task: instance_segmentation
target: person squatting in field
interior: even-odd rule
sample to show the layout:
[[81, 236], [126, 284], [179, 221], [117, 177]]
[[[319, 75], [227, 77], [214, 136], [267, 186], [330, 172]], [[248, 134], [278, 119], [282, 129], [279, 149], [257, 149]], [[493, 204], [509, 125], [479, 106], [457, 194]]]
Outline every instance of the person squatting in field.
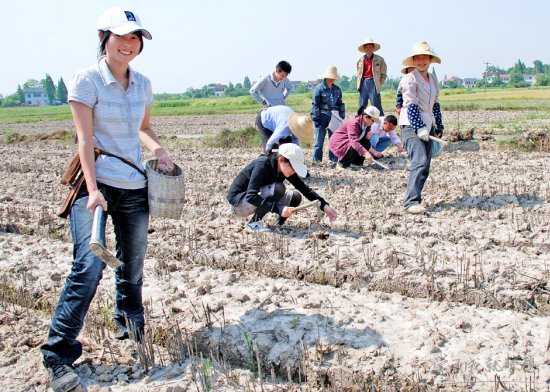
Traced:
[[341, 126], [335, 131], [329, 141], [329, 147], [332, 152], [338, 159], [338, 168], [345, 168], [358, 166], [362, 166], [365, 160], [370, 161], [374, 158], [378, 158], [384, 155], [372, 148], [367, 136], [373, 124], [379, 120], [380, 113], [378, 109], [372, 105], [366, 108], [360, 107], [356, 116], [343, 122]]
[[371, 130], [366, 134], [372, 148], [381, 154], [392, 145], [395, 145], [400, 153], [405, 151], [401, 142], [401, 140], [397, 134], [396, 129], [398, 122], [397, 118], [393, 115], [389, 115], [384, 117], [372, 124]]
[[[278, 225], [282, 225], [293, 213], [292, 207], [300, 206], [302, 195], [311, 201], [318, 200], [320, 203], [319, 207], [333, 222], [337, 217], [337, 212], [329, 206], [328, 202], [302, 181], [300, 177], [306, 177], [307, 169], [304, 163], [304, 153], [298, 145], [290, 143], [279, 145], [278, 150], [260, 156], [243, 168], [234, 180], [229, 189], [227, 199], [231, 206], [233, 214], [243, 217], [253, 216], [247, 225], [248, 230], [256, 232], [270, 231], [260, 222], [268, 212], [276, 213], [279, 217]], [[285, 179], [294, 186], [295, 190], [287, 190], [284, 184]]]
[[100, 47], [100, 57], [97, 64], [77, 73], [69, 86], [68, 98], [78, 136], [78, 151], [85, 179], [85, 183], [70, 210], [70, 226], [73, 243], [74, 260], [51, 321], [47, 342], [41, 346], [44, 364], [49, 372], [51, 389], [56, 392], [63, 392], [82, 388], [82, 384], [72, 365], [82, 355], [82, 345], [77, 338], [83, 326], [84, 319], [102, 276], [105, 264], [93, 254], [89, 246], [91, 235], [93, 215], [96, 206], [100, 206], [111, 216], [116, 236], [117, 257], [123, 264], [115, 270], [115, 284], [116, 290], [114, 316], [117, 339], [127, 339], [130, 334], [140, 340], [144, 326], [144, 309], [142, 303], [143, 264], [146, 250], [149, 218], [147, 179], [134, 168], [111, 156], [100, 155], [94, 163], [94, 146], [128, 159], [137, 166], [142, 166], [141, 142], [158, 160], [160, 170], [172, 171], [174, 164], [150, 126], [150, 110], [153, 100], [151, 84], [147, 78], [128, 66], [143, 50], [143, 38], [151, 39], [151, 35], [142, 25], [138, 16], [133, 12], [115, 6], [107, 10], [98, 20]]
[[399, 123], [402, 131], [401, 135], [410, 160], [410, 171], [404, 205], [407, 212], [414, 214], [421, 214], [425, 212], [425, 208], [422, 204], [422, 191], [429, 174], [433, 145], [430, 135], [441, 137], [444, 129], [440, 105], [438, 99], [439, 91], [438, 82], [433, 74], [428, 72], [431, 63], [441, 64], [441, 60], [426, 42], [421, 42], [414, 45], [412, 52], [403, 62], [404, 66], [416, 68], [404, 76], [402, 85], [403, 105], [399, 118]]

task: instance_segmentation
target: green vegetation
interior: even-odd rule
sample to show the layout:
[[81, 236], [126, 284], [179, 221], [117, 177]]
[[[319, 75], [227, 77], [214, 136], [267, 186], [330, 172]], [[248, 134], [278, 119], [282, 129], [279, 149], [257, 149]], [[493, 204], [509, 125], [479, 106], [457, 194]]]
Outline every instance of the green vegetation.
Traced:
[[248, 127], [243, 129], [232, 131], [228, 129], [225, 129], [219, 133], [206, 136], [203, 141], [206, 146], [217, 148], [242, 148], [255, 147], [261, 144], [261, 138], [258, 131], [254, 128]]
[[[469, 110], [533, 110], [550, 112], [550, 88], [544, 87], [537, 88], [504, 88], [482, 89], [445, 89], [441, 91], [440, 100], [444, 110], [460, 111]], [[154, 104], [152, 111], [153, 116], [205, 115], [214, 114], [255, 113], [261, 108], [249, 95], [239, 97], [225, 97], [190, 99], [168, 100], [159, 101]], [[61, 106], [0, 108], [0, 124], [21, 123], [72, 119], [68, 105]], [[288, 99], [288, 104], [298, 112], [309, 112], [311, 105], [311, 92], [299, 94], [291, 94]], [[348, 113], [354, 112], [358, 105], [358, 94], [348, 92], [343, 94]], [[395, 99], [394, 91], [387, 90], [382, 93], [383, 106], [389, 111], [393, 110]]]

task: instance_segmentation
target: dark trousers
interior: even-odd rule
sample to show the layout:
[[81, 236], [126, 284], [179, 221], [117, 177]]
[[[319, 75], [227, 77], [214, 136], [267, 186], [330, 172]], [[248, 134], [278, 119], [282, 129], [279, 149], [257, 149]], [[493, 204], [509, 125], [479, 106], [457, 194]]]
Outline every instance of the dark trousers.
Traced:
[[379, 109], [381, 116], [384, 116], [384, 113], [381, 102], [381, 97], [379, 92], [377, 92], [375, 83], [373, 78], [368, 79], [363, 79], [360, 86], [359, 107], [365, 107], [368, 105], [369, 99], [371, 104]]
[[415, 204], [420, 204], [422, 200], [421, 194], [426, 181], [429, 175], [432, 153], [432, 141], [426, 142], [419, 139], [414, 128], [407, 126], [402, 128], [402, 139], [410, 160], [410, 171], [404, 204], [405, 208]]
[[[102, 276], [105, 264], [91, 252], [89, 246], [93, 216], [86, 206], [89, 197], [84, 191], [73, 205], [70, 214], [70, 226], [73, 243], [73, 266], [67, 278], [52, 319], [47, 342], [41, 348], [45, 365], [50, 367], [57, 364], [71, 364], [82, 355], [82, 344], [76, 340], [83, 326], [84, 319]], [[99, 188], [108, 203], [108, 213], [112, 219], [116, 240], [116, 256], [124, 264], [115, 270], [116, 301], [114, 315], [115, 322], [122, 327], [126, 327], [126, 318], [138, 329], [142, 329], [144, 324], [142, 293], [143, 264], [147, 243], [147, 235], [149, 218], [147, 188], [135, 190], [126, 190], [98, 184]]]
[[[344, 167], [349, 167], [351, 164], [361, 166], [365, 163], [364, 162], [365, 158], [359, 154], [356, 150], [350, 147], [343, 158], [338, 161]], [[365, 137], [360, 140], [360, 144], [368, 151], [371, 146], [369, 140]]]

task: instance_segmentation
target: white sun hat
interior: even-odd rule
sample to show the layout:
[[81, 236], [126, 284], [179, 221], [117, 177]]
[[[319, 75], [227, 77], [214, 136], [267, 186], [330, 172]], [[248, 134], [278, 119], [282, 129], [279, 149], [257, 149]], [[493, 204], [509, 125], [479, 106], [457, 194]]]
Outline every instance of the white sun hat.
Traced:
[[412, 53], [408, 57], [403, 60], [403, 66], [410, 66], [414, 67], [414, 56], [427, 55], [431, 57], [431, 63], [441, 64], [441, 59], [433, 50], [425, 40], [421, 42], [417, 43], [413, 46]]
[[338, 75], [337, 67], [333, 65], [328, 67], [322, 76], [322, 79], [329, 79], [336, 80], [340, 78], [339, 73]]
[[365, 46], [369, 44], [371, 44], [374, 46], [374, 50], [372, 51], [378, 51], [381, 47], [381, 45], [373, 40], [372, 38], [366, 38], [358, 47], [358, 51], [364, 53], [366, 53]]
[[98, 19], [97, 24], [97, 29], [103, 31], [110, 31], [117, 35], [124, 35], [135, 32], [140, 31], [145, 39], [151, 40], [152, 37], [149, 31], [143, 27], [140, 19], [136, 13], [132, 11], [124, 9], [118, 6], [107, 9]]
[[364, 114], [367, 115], [375, 120], [378, 120], [380, 117], [380, 113], [379, 109], [374, 106], [369, 106], [364, 110]]
[[304, 163], [305, 159], [303, 150], [297, 145], [292, 143], [285, 143], [280, 145], [277, 151], [282, 156], [286, 158], [290, 163], [292, 167], [299, 176], [303, 178], [307, 176], [307, 168]]

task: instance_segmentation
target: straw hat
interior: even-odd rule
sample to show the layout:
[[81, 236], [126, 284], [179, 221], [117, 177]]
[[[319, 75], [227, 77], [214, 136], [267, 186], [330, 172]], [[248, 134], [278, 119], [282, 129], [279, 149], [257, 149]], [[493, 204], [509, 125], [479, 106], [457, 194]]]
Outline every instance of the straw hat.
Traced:
[[401, 73], [405, 75], [411, 72], [413, 68], [414, 70], [416, 67], [408, 65], [403, 65], [402, 70], [401, 68]]
[[373, 44], [374, 46], [374, 51], [378, 51], [380, 48], [381, 47], [379, 43], [375, 42], [372, 38], [368, 38], [362, 43], [358, 46], [358, 50], [363, 53], [366, 53], [364, 46], [368, 44]]
[[340, 78], [339, 74], [338, 76], [337, 67], [333, 65], [327, 68], [325, 72], [321, 77], [323, 79], [331, 79], [336, 80]]
[[291, 131], [301, 142], [312, 143], [313, 139], [313, 128], [314, 130], [313, 122], [309, 114], [300, 115], [296, 113], [292, 113], [288, 120], [288, 125]]
[[423, 55], [427, 55], [431, 56], [431, 62], [434, 63], [441, 64], [441, 60], [439, 56], [434, 52], [427, 42], [423, 41], [418, 43], [413, 46], [412, 54], [406, 58], [403, 62], [403, 66], [414, 66], [413, 56]]

